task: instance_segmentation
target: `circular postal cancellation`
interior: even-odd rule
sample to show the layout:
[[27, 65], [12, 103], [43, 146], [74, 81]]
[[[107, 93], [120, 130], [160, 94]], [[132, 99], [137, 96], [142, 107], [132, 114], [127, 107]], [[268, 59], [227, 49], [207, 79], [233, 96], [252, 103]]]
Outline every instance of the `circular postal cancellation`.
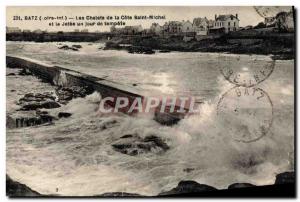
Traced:
[[231, 83], [237, 86], [252, 87], [262, 82], [268, 78], [272, 74], [275, 65], [275, 61], [270, 58], [262, 58], [261, 56], [257, 56], [239, 55], [240, 56], [232, 55], [226, 56], [218, 56], [218, 65], [220, 70], [222, 74], [225, 78], [227, 80]]
[[217, 111], [218, 119], [224, 127], [224, 134], [230, 134], [234, 140], [247, 143], [256, 141], [266, 135], [271, 127], [273, 120], [273, 106], [272, 102], [270, 98], [266, 92], [259, 88], [254, 87], [250, 88], [240, 86], [236, 86], [223, 94], [218, 103], [217, 107]]

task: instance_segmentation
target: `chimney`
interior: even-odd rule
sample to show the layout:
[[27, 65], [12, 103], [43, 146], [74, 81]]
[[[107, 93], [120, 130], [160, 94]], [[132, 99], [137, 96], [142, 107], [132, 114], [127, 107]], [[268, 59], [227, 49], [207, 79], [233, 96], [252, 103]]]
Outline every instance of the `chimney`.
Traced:
[[238, 14], [236, 12], [236, 17], [238, 20]]
[[217, 15], [215, 13], [215, 21], [217, 19]]

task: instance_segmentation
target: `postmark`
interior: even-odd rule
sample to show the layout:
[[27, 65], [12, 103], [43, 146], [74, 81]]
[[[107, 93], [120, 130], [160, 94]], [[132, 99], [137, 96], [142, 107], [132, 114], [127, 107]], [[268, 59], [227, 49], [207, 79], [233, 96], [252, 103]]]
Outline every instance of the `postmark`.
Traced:
[[225, 78], [227, 80], [231, 83], [237, 86], [248, 87], [252, 87], [262, 82], [268, 78], [272, 73], [274, 69], [275, 64], [275, 60], [266, 60], [266, 58], [261, 59], [259, 56], [245, 56], [242, 55], [238, 56], [219, 56], [218, 61], [220, 70], [222, 74]]
[[252, 87], [251, 88], [239, 86], [235, 86], [228, 91], [223, 94], [220, 99], [217, 106], [217, 111], [218, 119], [224, 127], [224, 134], [230, 134], [234, 140], [241, 142], [247, 143], [256, 141], [267, 135], [272, 125], [273, 119], [273, 104], [269, 96], [265, 91], [260, 88]]

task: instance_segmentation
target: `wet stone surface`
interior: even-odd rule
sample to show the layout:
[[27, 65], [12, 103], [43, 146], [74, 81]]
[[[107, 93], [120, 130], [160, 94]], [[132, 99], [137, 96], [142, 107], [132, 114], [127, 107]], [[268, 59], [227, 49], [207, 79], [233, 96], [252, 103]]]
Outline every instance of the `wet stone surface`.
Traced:
[[118, 140], [112, 144], [113, 149], [118, 152], [132, 156], [136, 156], [142, 154], [151, 152], [154, 153], [162, 153], [168, 150], [170, 148], [169, 147], [161, 138], [154, 135], [151, 135], [144, 138], [142, 138], [136, 134], [128, 134], [123, 136]]

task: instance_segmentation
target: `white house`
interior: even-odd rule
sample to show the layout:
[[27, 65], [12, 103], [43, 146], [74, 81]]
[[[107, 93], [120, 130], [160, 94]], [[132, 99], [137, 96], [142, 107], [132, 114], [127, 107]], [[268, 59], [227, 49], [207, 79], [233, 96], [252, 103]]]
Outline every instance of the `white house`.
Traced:
[[6, 27], [6, 33], [20, 33], [21, 31], [21, 29], [17, 27]]
[[230, 15], [218, 15], [220, 16], [215, 15], [215, 20], [213, 29], [224, 29], [225, 33], [232, 32], [230, 31], [235, 31], [239, 29], [239, 23], [238, 14], [234, 15], [228, 14]]

